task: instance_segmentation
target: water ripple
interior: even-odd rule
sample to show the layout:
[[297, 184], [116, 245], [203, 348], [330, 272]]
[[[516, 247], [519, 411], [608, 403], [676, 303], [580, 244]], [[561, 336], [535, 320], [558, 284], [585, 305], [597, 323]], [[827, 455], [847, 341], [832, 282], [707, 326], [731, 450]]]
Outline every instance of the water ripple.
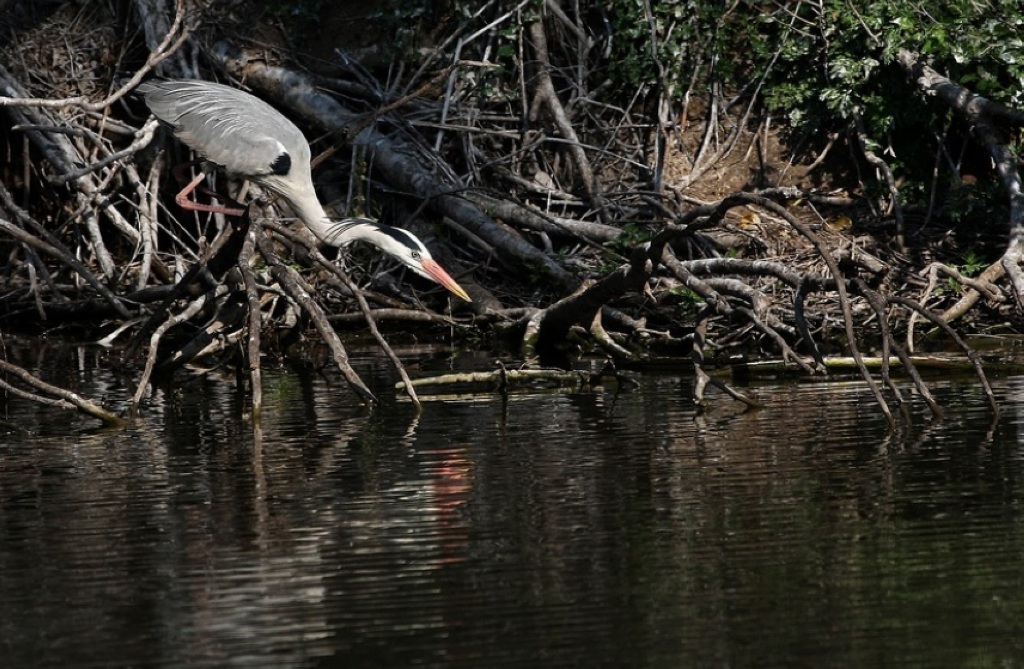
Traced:
[[519, 395], [433, 403], [420, 415], [398, 400], [367, 414], [324, 378], [268, 372], [266, 416], [258, 433], [241, 415], [239, 389], [210, 379], [153, 396], [146, 418], [127, 431], [59, 430], [35, 408], [10, 402], [6, 414], [29, 429], [0, 443], [0, 657], [1, 666], [497, 666], [945, 666], [1021, 664], [1024, 557], [1021, 379], [996, 383], [1008, 411], [996, 426], [971, 383], [952, 380], [935, 383], [948, 418], [936, 422], [910, 392], [913, 420], [889, 431], [862, 383], [751, 386], [765, 408], [751, 413], [719, 397], [703, 415], [687, 401], [688, 379], [650, 375], [636, 391]]

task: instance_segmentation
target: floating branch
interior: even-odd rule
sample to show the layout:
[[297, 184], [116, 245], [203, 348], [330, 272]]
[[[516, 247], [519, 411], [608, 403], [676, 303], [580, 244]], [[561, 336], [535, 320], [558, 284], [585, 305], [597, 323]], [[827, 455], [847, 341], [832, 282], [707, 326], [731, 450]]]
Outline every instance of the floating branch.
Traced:
[[[541, 381], [553, 382], [561, 387], [581, 387], [587, 383], [589, 375], [584, 372], [568, 371], [552, 369], [509, 370], [503, 368], [488, 372], [479, 372], [451, 374], [414, 379], [411, 383], [415, 387], [466, 384], [494, 384], [501, 390], [512, 384], [523, 384]], [[405, 389], [405, 382], [398, 382], [394, 385], [397, 390]]]

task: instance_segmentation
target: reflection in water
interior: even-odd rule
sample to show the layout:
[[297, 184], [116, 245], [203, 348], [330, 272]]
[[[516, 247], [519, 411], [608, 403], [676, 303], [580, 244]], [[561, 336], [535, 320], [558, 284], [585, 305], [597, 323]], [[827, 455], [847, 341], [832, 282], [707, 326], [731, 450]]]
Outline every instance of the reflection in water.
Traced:
[[[22, 427], [0, 441], [0, 666], [650, 666], [1017, 666], [1024, 662], [1024, 543], [1020, 399], [1024, 381], [1010, 378], [996, 388], [1009, 410], [994, 430], [982, 396], [968, 385], [940, 384], [936, 393], [951, 414], [944, 423], [928, 423], [921, 407], [915, 424], [889, 435], [860, 383], [754, 388], [767, 408], [747, 414], [724, 402], [699, 419], [685, 400], [686, 379], [650, 377], [634, 392], [499, 397], [429, 404], [419, 418], [401, 401], [368, 413], [339, 385], [317, 376], [267, 372], [263, 423], [259, 432], [239, 417], [246, 404], [230, 380], [181, 380], [174, 391], [157, 393], [141, 420], [125, 432], [95, 431], [89, 423], [10, 400], [1, 418]], [[52, 352], [43, 365], [66, 370], [62, 355], [76, 356], [74, 383], [115, 400], [128, 395], [93, 352]], [[364, 377], [385, 373], [364, 360]]]

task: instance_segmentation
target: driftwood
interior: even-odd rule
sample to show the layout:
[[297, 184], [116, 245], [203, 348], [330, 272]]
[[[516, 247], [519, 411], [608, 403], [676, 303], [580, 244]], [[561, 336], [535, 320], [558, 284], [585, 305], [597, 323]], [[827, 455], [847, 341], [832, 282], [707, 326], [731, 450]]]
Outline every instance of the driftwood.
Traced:
[[[944, 372], [972, 373], [975, 369], [975, 361], [968, 357], [948, 355], [929, 354], [909, 356], [910, 361], [916, 369]], [[802, 375], [802, 371], [789, 361], [779, 360], [763, 360], [759, 361], [747, 361], [735, 364], [731, 369], [733, 374], [753, 377], [782, 374], [795, 374]], [[822, 363], [827, 369], [837, 372], [856, 372], [858, 368], [855, 360], [851, 357], [826, 357]], [[870, 369], [881, 369], [884, 364], [893, 367], [902, 367], [905, 361], [899, 356], [892, 355], [888, 359], [878, 356], [870, 356], [862, 357], [863, 364]], [[999, 365], [1002, 372], [1013, 371], [1016, 366]]]

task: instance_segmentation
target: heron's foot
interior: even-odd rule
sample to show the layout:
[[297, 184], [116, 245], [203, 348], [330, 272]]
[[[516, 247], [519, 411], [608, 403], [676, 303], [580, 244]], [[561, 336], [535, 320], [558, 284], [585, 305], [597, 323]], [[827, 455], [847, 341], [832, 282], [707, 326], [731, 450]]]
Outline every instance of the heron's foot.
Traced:
[[[176, 195], [175, 202], [181, 207], [186, 210], [213, 213], [219, 213], [230, 216], [242, 216], [245, 212], [243, 208], [228, 207], [221, 205], [199, 203], [192, 200], [188, 197], [192, 192], [196, 190], [205, 177], [204, 173], [200, 172]], [[199, 188], [200, 191], [216, 197], [216, 194], [205, 188]]]
[[215, 204], [208, 204], [200, 203], [190, 200], [186, 197], [183, 197], [179, 194], [175, 199], [176, 204], [186, 210], [211, 213], [220, 213], [229, 216], [242, 216], [246, 213], [245, 209], [231, 207]]

